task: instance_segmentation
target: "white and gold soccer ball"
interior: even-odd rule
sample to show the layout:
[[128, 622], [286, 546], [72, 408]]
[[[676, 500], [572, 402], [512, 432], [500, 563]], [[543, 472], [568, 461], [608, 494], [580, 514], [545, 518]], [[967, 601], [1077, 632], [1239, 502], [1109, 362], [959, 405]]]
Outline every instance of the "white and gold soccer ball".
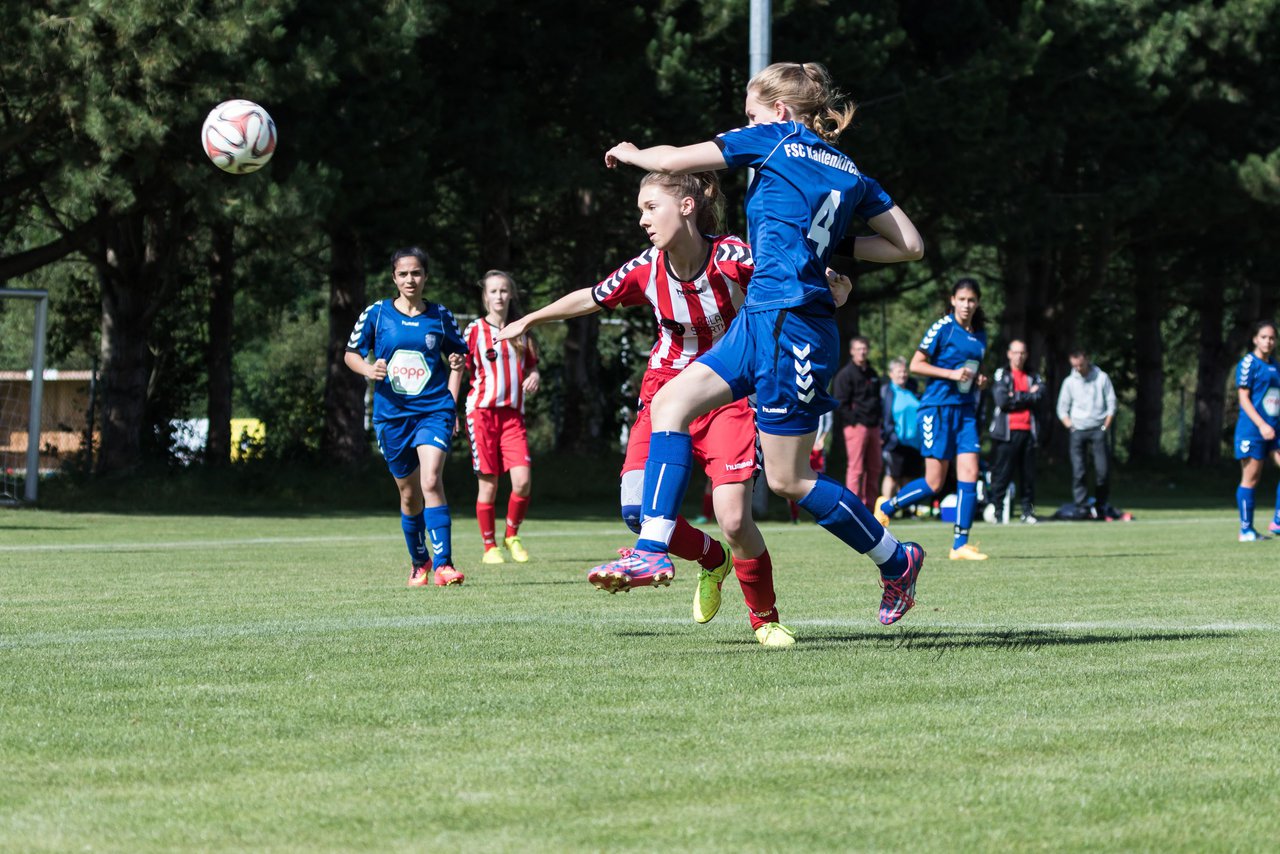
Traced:
[[245, 174], [258, 170], [271, 159], [277, 144], [277, 134], [274, 121], [264, 108], [252, 101], [237, 99], [220, 103], [206, 116], [201, 133], [202, 147], [212, 162], [222, 170], [235, 174]]

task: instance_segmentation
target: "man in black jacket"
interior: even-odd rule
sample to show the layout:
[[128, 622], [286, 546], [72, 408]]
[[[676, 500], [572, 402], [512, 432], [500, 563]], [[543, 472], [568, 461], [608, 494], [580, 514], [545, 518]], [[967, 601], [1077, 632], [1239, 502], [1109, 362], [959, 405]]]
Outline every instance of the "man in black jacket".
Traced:
[[992, 385], [995, 408], [989, 430], [993, 447], [992, 500], [997, 522], [1007, 521], [1004, 504], [1008, 488], [1018, 473], [1018, 491], [1022, 500], [1022, 521], [1026, 523], [1039, 522], [1034, 513], [1035, 459], [1038, 431], [1037, 409], [1043, 397], [1043, 381], [1037, 374], [1025, 372], [1028, 354], [1025, 342], [1015, 339], [1010, 344], [1007, 353], [1010, 367], [997, 369]]
[[847, 455], [846, 487], [870, 507], [878, 494], [882, 464], [881, 420], [882, 412], [879, 378], [869, 361], [869, 340], [858, 335], [850, 340], [851, 361], [839, 370], [833, 380], [832, 394], [839, 403], [838, 411], [842, 422]]

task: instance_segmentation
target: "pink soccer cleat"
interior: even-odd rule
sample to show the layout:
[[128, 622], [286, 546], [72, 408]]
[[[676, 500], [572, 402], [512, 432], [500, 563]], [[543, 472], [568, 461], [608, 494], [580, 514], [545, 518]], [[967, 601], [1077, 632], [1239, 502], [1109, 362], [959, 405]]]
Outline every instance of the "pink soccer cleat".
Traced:
[[899, 578], [889, 579], [881, 578], [881, 584], [884, 590], [879, 609], [879, 621], [885, 625], [891, 625], [901, 619], [914, 604], [914, 591], [925, 555], [923, 548], [915, 543], [904, 543], [903, 547], [906, 553], [907, 570]]
[[409, 587], [417, 587], [428, 586], [431, 582], [431, 573], [432, 565], [429, 559], [425, 564], [412, 566], [411, 574], [405, 585]]
[[588, 572], [588, 581], [595, 587], [610, 593], [629, 590], [635, 587], [669, 585], [674, 577], [674, 568], [668, 553], [637, 550], [622, 550], [618, 559], [595, 567]]
[[434, 582], [436, 586], [442, 587], [462, 584], [465, 578], [464, 574], [453, 567], [449, 565], [442, 565], [436, 569]]

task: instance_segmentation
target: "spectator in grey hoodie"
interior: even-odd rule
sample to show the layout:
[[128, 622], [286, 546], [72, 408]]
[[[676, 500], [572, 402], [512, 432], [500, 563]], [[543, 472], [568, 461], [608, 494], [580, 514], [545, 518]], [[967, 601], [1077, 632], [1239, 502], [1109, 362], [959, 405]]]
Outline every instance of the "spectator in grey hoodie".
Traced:
[[1109, 473], [1108, 436], [1116, 411], [1116, 398], [1113, 386], [1107, 374], [1092, 364], [1083, 350], [1075, 350], [1069, 355], [1072, 371], [1063, 382], [1058, 398], [1056, 410], [1057, 417], [1070, 431], [1070, 456], [1073, 472], [1073, 499], [1077, 506], [1085, 507], [1088, 497], [1086, 485], [1086, 453], [1093, 457], [1096, 486], [1096, 508], [1100, 514], [1107, 510], [1109, 495]]

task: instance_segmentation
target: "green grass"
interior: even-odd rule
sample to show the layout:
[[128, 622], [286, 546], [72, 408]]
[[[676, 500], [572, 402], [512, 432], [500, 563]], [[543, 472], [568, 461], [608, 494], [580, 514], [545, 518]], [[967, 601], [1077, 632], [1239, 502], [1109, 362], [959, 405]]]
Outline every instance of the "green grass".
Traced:
[[897, 526], [930, 549], [916, 609], [895, 628], [874, 621], [879, 592], [872, 566], [811, 525], [766, 524], [784, 622], [796, 629], [800, 645], [777, 652], [756, 645], [732, 581], [721, 616], [705, 627], [689, 620], [693, 573], [682, 565], [674, 587], [607, 597], [584, 584], [584, 570], [625, 542], [616, 523], [538, 518], [537, 507], [523, 537], [535, 558], [528, 566], [480, 567], [471, 517], [455, 518], [455, 543], [469, 580], [462, 588], [405, 590], [403, 545], [394, 513], [290, 517], [79, 514], [33, 510], [0, 512], [0, 849], [7, 850], [821, 850], [1271, 850], [1280, 835], [1280, 584], [1280, 543], [1236, 545], [1231, 512], [1143, 511], [1136, 522], [976, 528], [988, 563], [946, 561], [949, 527], [930, 521]]

